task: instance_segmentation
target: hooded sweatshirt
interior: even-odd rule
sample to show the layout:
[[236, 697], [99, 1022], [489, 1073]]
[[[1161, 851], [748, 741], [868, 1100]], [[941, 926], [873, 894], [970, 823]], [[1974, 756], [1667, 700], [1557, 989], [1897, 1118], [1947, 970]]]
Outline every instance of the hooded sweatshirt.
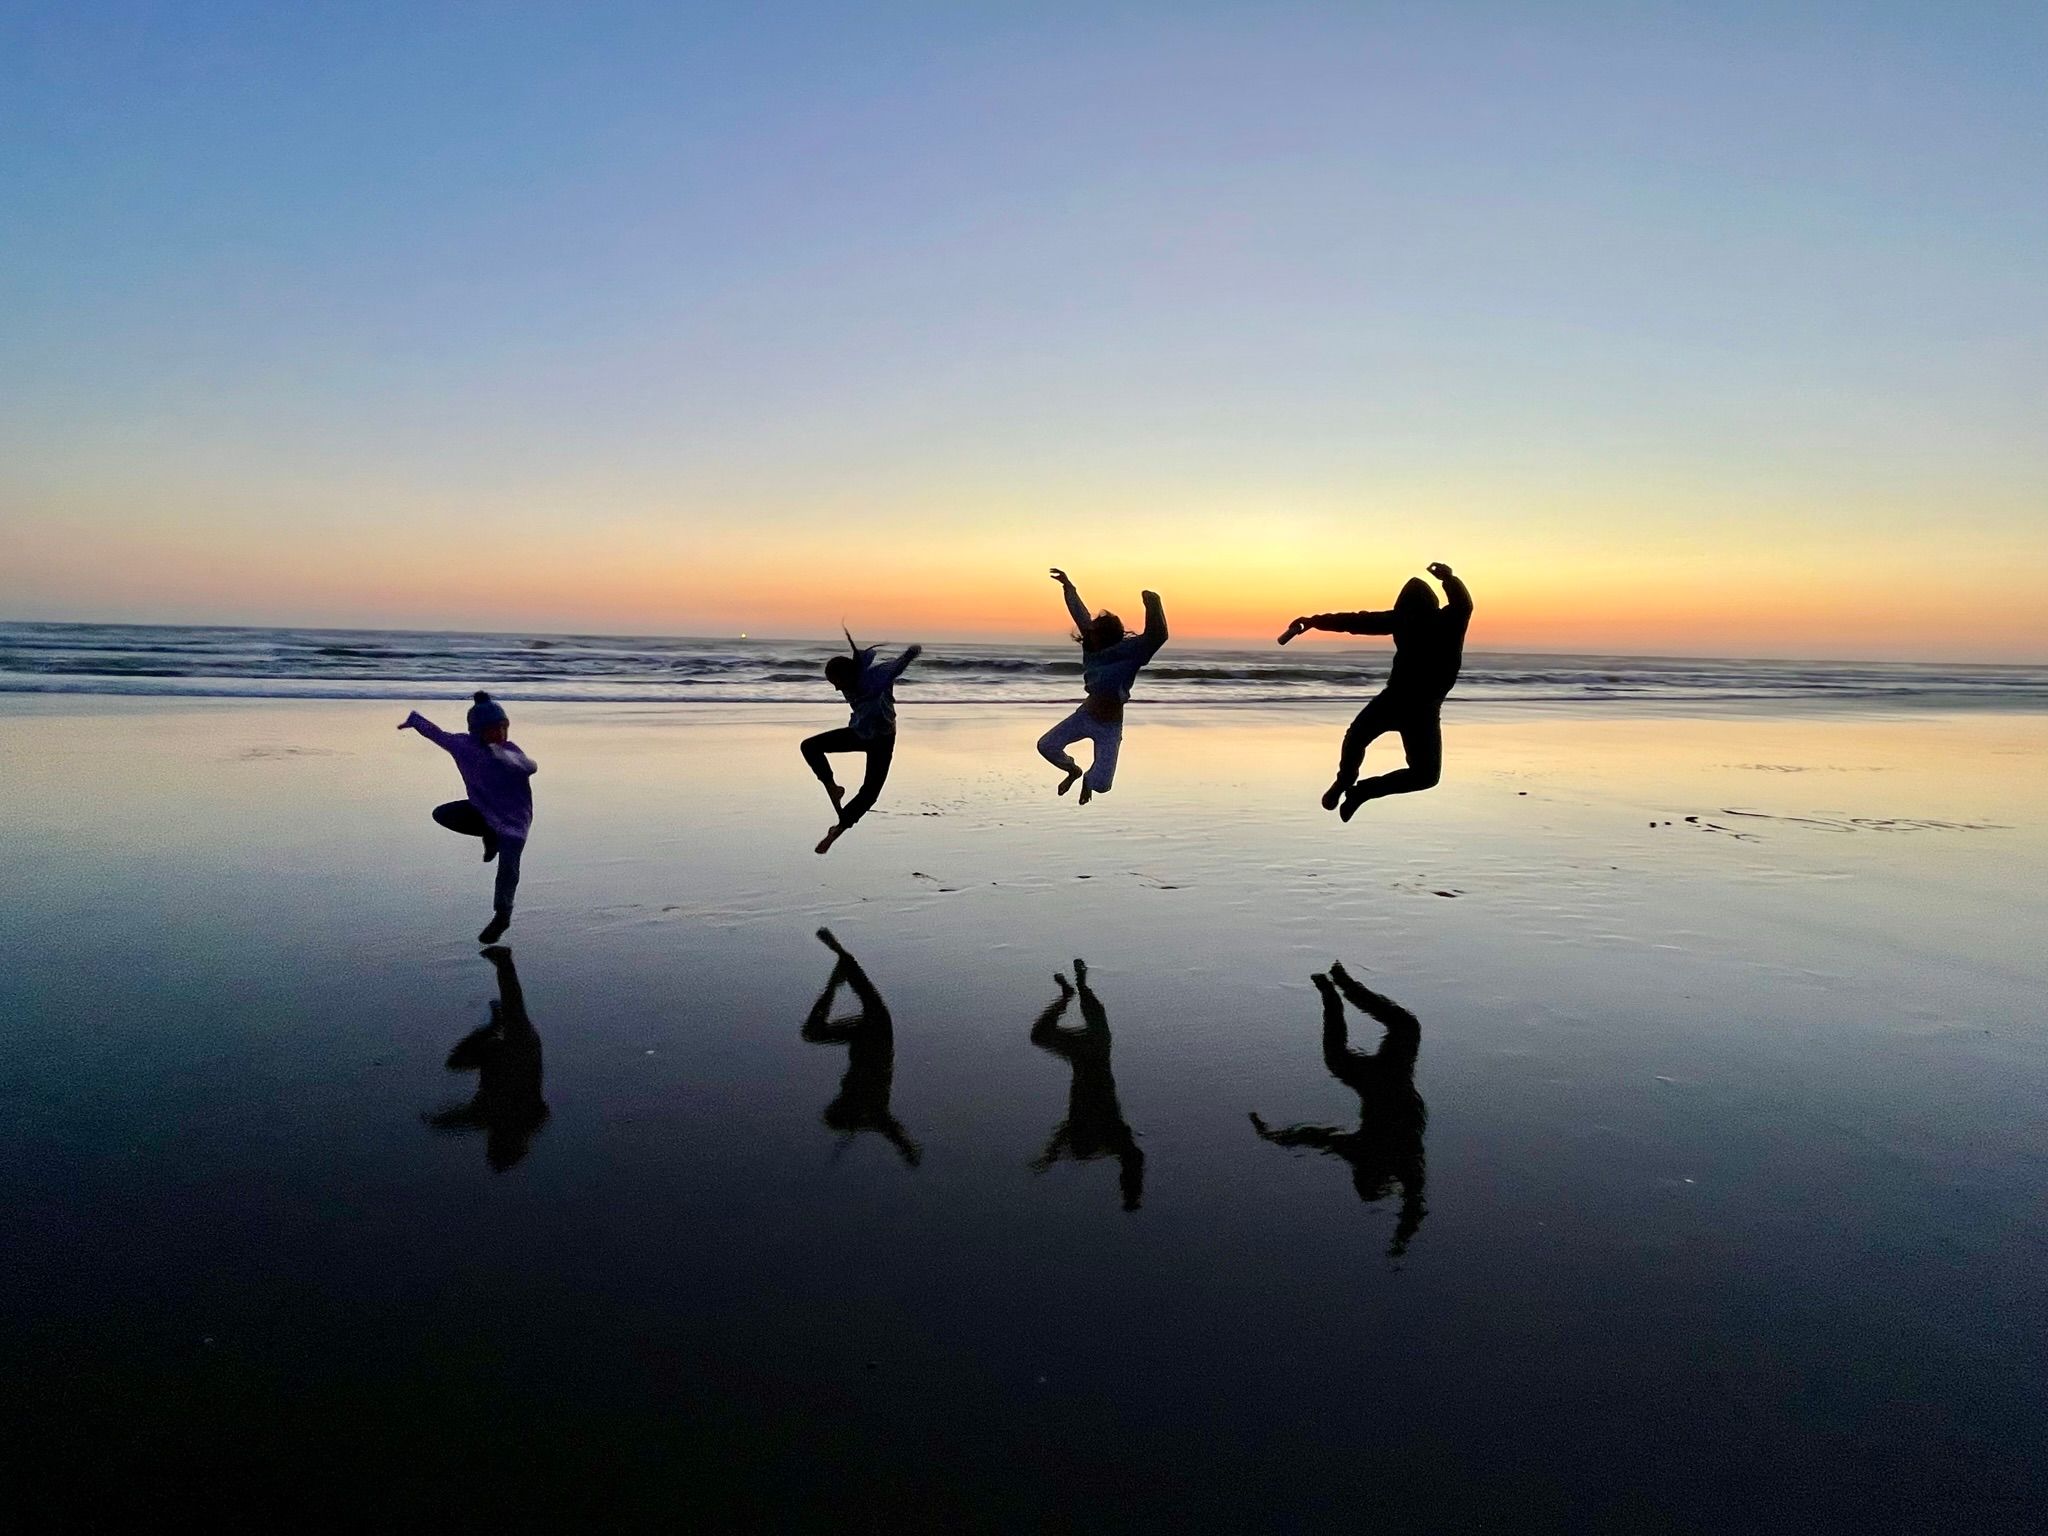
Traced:
[[[1082, 653], [1084, 691], [1091, 697], [1109, 696], [1128, 702], [1137, 675], [1170, 638], [1162, 604], [1156, 594], [1145, 594], [1146, 624], [1143, 631], [1100, 650]], [[1075, 588], [1069, 583], [1063, 590], [1071, 618], [1084, 635], [1093, 621]]]
[[409, 715], [406, 724], [447, 751], [456, 763], [470, 801], [498, 836], [522, 840], [528, 836], [532, 817], [531, 778], [538, 766], [511, 743], [487, 744], [470, 735], [446, 732], [416, 711]]
[[885, 664], [876, 662], [879, 647], [856, 648], [854, 658], [859, 671], [854, 685], [847, 693], [851, 709], [850, 726], [861, 738], [871, 740], [883, 735], [893, 735], [896, 728], [896, 713], [893, 692], [894, 683], [921, 653], [921, 645], [911, 644], [892, 661]]
[[1411, 578], [1404, 586], [1392, 610], [1321, 614], [1310, 617], [1311, 627], [1334, 632], [1393, 636], [1395, 655], [1386, 686], [1387, 693], [1422, 702], [1440, 702], [1455, 684], [1461, 667], [1463, 645], [1473, 609], [1471, 596], [1461, 580], [1452, 575], [1443, 581], [1448, 601], [1439, 609], [1433, 591], [1419, 578]]

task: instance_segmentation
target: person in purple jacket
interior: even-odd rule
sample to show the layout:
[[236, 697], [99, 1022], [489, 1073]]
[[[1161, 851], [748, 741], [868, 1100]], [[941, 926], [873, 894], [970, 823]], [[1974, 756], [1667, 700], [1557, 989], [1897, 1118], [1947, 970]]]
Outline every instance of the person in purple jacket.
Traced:
[[[1442, 760], [1441, 707], [1458, 676], [1474, 603], [1468, 590], [1447, 564], [1439, 562], [1426, 567], [1444, 585], [1447, 601], [1440, 606], [1433, 590], [1418, 577], [1403, 585], [1391, 610], [1327, 613], [1297, 617], [1277, 639], [1283, 646], [1310, 628], [1352, 634], [1392, 636], [1396, 650], [1385, 688], [1361, 709], [1343, 737], [1337, 774], [1321, 799], [1324, 810], [1338, 810], [1346, 823], [1370, 799], [1429, 790], [1440, 782]], [[1386, 733], [1399, 733], [1407, 762], [1404, 768], [1362, 780], [1358, 777], [1368, 745]]]
[[467, 798], [439, 805], [431, 812], [434, 821], [454, 832], [482, 839], [484, 863], [497, 862], [493, 917], [479, 935], [480, 944], [495, 944], [509, 927], [532, 815], [531, 778], [538, 767], [508, 739], [509, 723], [505, 710], [480, 689], [467, 715], [467, 735], [448, 733], [414, 710], [397, 729], [412, 729], [450, 753], [467, 789]]

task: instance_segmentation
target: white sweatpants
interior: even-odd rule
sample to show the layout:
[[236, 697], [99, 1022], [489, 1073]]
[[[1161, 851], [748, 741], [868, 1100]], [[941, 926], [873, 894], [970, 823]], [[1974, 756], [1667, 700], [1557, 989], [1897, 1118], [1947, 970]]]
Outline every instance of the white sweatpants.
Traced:
[[1123, 731], [1123, 721], [1099, 719], [1084, 705], [1041, 737], [1036, 745], [1039, 753], [1054, 765], [1068, 772], [1079, 772], [1079, 766], [1065, 749], [1084, 738], [1094, 744], [1092, 761], [1085, 775], [1085, 782], [1092, 792], [1103, 793], [1112, 788]]

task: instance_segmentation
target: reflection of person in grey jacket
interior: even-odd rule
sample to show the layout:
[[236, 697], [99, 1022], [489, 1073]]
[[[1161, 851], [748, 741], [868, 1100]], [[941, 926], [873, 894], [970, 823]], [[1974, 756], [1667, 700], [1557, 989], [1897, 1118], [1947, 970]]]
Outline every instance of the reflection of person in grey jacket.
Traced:
[[[1342, 633], [1392, 636], [1396, 653], [1385, 688], [1359, 712], [1344, 736], [1337, 775], [1321, 800], [1325, 810], [1341, 808], [1340, 817], [1348, 822], [1368, 799], [1427, 790], [1440, 782], [1442, 755], [1440, 705], [1457, 680], [1473, 605], [1469, 591], [1447, 564], [1435, 563], [1427, 568], [1443, 583], [1447, 600], [1440, 608], [1435, 593], [1419, 578], [1411, 578], [1402, 588], [1391, 610], [1316, 614], [1295, 619], [1278, 639], [1282, 646], [1310, 628]], [[1358, 777], [1368, 745], [1389, 731], [1401, 735], [1407, 767], [1360, 781]]]
[[[1127, 636], [1121, 617], [1106, 610], [1091, 616], [1070, 578], [1056, 567], [1050, 574], [1061, 586], [1067, 609], [1076, 627], [1073, 638], [1081, 644], [1085, 701], [1073, 714], [1044, 734], [1037, 743], [1039, 754], [1065, 774], [1057, 792], [1064, 795], [1080, 780], [1082, 805], [1112, 788], [1123, 731], [1124, 709], [1137, 675], [1170, 638], [1159, 594], [1148, 590], [1142, 594], [1146, 617], [1145, 629], [1137, 636]], [[1065, 749], [1084, 738], [1093, 742], [1093, 758], [1085, 773]]]
[[[1067, 1061], [1072, 1070], [1067, 1116], [1055, 1129], [1043, 1152], [1030, 1166], [1040, 1172], [1062, 1158], [1080, 1162], [1111, 1156], [1118, 1160], [1123, 1209], [1134, 1212], [1141, 1205], [1145, 1158], [1122, 1111], [1111, 1067], [1111, 1037], [1105, 1009], [1090, 986], [1085, 961], [1075, 960], [1073, 985], [1063, 973], [1055, 977], [1061, 994], [1040, 1016], [1029, 1035], [1033, 1044]], [[1084, 1024], [1079, 1030], [1060, 1022], [1078, 995]]]
[[[846, 698], [852, 711], [848, 726], [807, 738], [800, 746], [806, 762], [824, 787], [839, 817], [814, 850], [822, 855], [873, 806], [887, 778], [892, 763], [897, 735], [893, 684], [921, 653], [922, 646], [913, 643], [887, 664], [877, 662], [878, 647], [860, 648], [848, 633], [849, 655], [831, 657], [824, 665], [825, 676]], [[846, 800], [832, 773], [826, 754], [861, 753], [867, 761], [862, 783], [852, 800]]]

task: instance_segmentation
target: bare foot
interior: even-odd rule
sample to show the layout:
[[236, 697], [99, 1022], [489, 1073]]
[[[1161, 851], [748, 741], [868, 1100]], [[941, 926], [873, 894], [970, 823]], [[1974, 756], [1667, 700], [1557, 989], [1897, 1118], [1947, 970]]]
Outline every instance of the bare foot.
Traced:
[[1075, 783], [1081, 779], [1082, 775], [1081, 770], [1075, 769], [1068, 773], [1058, 786], [1057, 793], [1063, 796], [1069, 792]]
[[1334, 781], [1321, 798], [1321, 807], [1327, 811], [1336, 810], [1340, 801], [1353, 782], [1340, 777]]
[[835, 824], [816, 846], [814, 851], [820, 855], [826, 854], [841, 835], [848, 829], [844, 826]]
[[510, 911], [505, 909], [498, 909], [492, 919], [478, 935], [478, 943], [487, 946], [495, 945], [511, 925], [512, 917]]
[[1079, 804], [1086, 805], [1091, 801], [1095, 792], [1092, 786], [1084, 782], [1078, 799]]
[[835, 783], [825, 785], [827, 796], [836, 812], [842, 810], [845, 793], [844, 789]]

